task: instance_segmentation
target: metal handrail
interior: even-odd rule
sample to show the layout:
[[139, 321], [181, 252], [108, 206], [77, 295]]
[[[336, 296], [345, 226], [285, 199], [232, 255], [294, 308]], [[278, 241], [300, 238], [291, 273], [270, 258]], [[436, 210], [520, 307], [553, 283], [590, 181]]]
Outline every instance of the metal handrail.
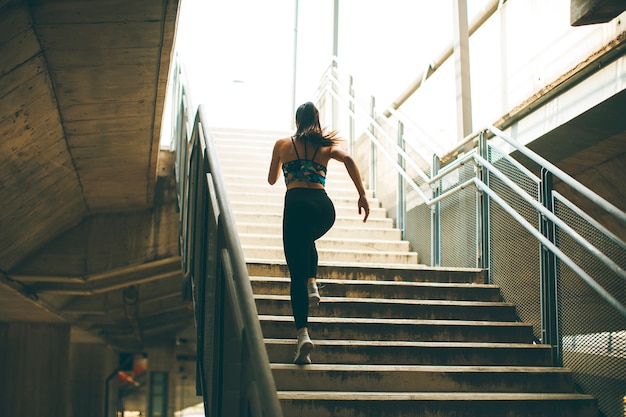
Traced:
[[[266, 416], [282, 416], [282, 410], [277, 395], [275, 384], [270, 366], [252, 290], [250, 284], [248, 272], [242, 248], [237, 231], [233, 213], [229, 202], [215, 143], [206, 130], [204, 107], [199, 105], [194, 124], [194, 131], [198, 132], [203, 149], [203, 154], [208, 166], [207, 178], [211, 185], [211, 190], [214, 194], [213, 204], [217, 203], [218, 207], [220, 231], [223, 245], [218, 256], [226, 264], [227, 276], [232, 277], [237, 302], [234, 307], [240, 308], [236, 313], [246, 334], [250, 357], [250, 362], [257, 388], [260, 392], [259, 399], [260, 405]], [[228, 279], [227, 287], [231, 283]]]
[[[368, 130], [364, 130], [364, 134], [368, 137], [387, 158], [389, 161], [403, 178], [408, 181], [409, 185], [417, 192], [424, 201], [430, 201], [430, 197], [426, 196], [414, 179], [400, 166], [378, 140], [375, 135]], [[344, 100], [331, 90], [329, 90], [329, 94], [339, 101], [343, 101]], [[426, 175], [418, 166], [417, 170], [423, 174], [421, 175]], [[352, 115], [357, 116], [352, 110], [348, 110]], [[374, 119], [370, 117], [370, 121], [376, 123]], [[408, 155], [404, 157], [408, 159]], [[405, 155], [404, 151], [400, 149]], [[427, 176], [425, 180], [428, 180]]]
[[563, 171], [522, 144], [511, 138], [494, 126], [488, 126], [487, 130], [491, 132], [511, 145], [518, 151], [539, 165], [547, 169], [562, 180], [562, 181], [606, 211], [611, 214], [622, 222], [626, 224], [626, 213], [607, 201], [591, 190], [580, 183]]
[[[441, 160], [448, 163], [435, 175], [430, 177], [412, 162], [406, 152], [394, 142], [380, 125], [376, 119], [362, 109], [360, 105], [352, 95], [346, 93], [342, 85], [332, 72], [326, 74], [325, 79], [318, 90], [319, 94], [328, 93], [337, 101], [347, 104], [343, 96], [347, 96], [352, 108], [346, 106], [350, 115], [359, 123], [368, 127], [373, 125], [400, 155], [416, 170], [424, 182], [430, 186], [469, 161], [486, 168], [512, 189], [523, 199], [533, 206], [543, 217], [551, 221], [620, 277], [626, 280], [626, 272], [611, 259], [586, 240], [553, 213], [532, 197], [489, 162], [476, 153], [475, 148], [482, 134], [495, 136], [503, 140], [534, 162], [548, 170], [574, 189], [621, 221], [626, 223], [626, 214], [613, 205], [525, 146], [509, 137], [494, 126], [488, 126], [467, 136], [443, 156]], [[411, 176], [382, 145], [378, 139], [369, 129], [365, 128], [362, 133], [381, 151], [395, 169], [419, 195], [426, 205], [431, 206], [470, 186], [474, 186], [494, 199], [498, 204], [505, 203], [493, 190], [475, 178], [456, 185], [439, 196], [428, 197]], [[622, 314], [626, 315], [626, 308], [613, 297], [591, 277], [549, 240], [517, 214], [513, 216], [525, 228], [582, 278], [595, 291]], [[513, 164], [530, 177], [537, 181], [530, 171], [515, 161]], [[604, 233], [607, 237], [620, 245], [625, 244], [614, 235]], [[353, 108], [358, 108], [366, 116], [359, 116]], [[506, 153], [502, 153], [508, 162], [514, 161]], [[338, 87], [340, 94], [333, 88], [329, 88], [328, 84]], [[461, 149], [465, 150], [465, 155], [458, 157]]]
[[621, 278], [626, 280], [626, 272], [622, 269], [612, 260], [588, 242], [567, 224], [535, 199], [528, 195], [521, 187], [516, 184], [489, 162], [480, 156], [474, 154], [474, 157], [480, 165], [487, 167], [491, 173], [498, 177], [500, 180], [526, 201], [543, 216], [551, 221], [562, 230], [564, 231], [578, 243], [600, 260]]
[[626, 251], [626, 243], [622, 240], [616, 235], [601, 224], [596, 220], [583, 211], [557, 191], [553, 191], [554, 196], [559, 198], [559, 202], [563, 204], [570, 210], [583, 219], [598, 230], [613, 242], [617, 244], [621, 249]]
[[[359, 123], [373, 125], [378, 129], [389, 144], [404, 158], [424, 181], [428, 181], [429, 180], [428, 176], [408, 155], [404, 150], [400, 148], [394, 140], [389, 137], [389, 136], [375, 119], [369, 114], [363, 118], [366, 120], [363, 123], [362, 119], [357, 112], [349, 108], [348, 111]], [[366, 130], [363, 132], [378, 146], [381, 151], [386, 152], [386, 150], [372, 133]], [[332, 90], [326, 87], [322, 92], [327, 92], [339, 101], [348, 104], [345, 99]], [[348, 102], [352, 104], [361, 111], [364, 110], [359, 102], [355, 98], [348, 95]], [[342, 87], [341, 83], [333, 75], [329, 75], [328, 78], [332, 84]]]
[[269, 362], [255, 302], [246, 264], [233, 213], [229, 202], [215, 143], [204, 129], [206, 117], [204, 113], [204, 108], [200, 104], [197, 119], [202, 129], [208, 165], [212, 176], [216, 200], [219, 206], [225, 249], [228, 253], [233, 272], [234, 282], [242, 320], [244, 326], [247, 330], [248, 340], [250, 348], [252, 367], [255, 372], [261, 394], [260, 400], [265, 409], [269, 412], [268, 416], [278, 417], [282, 415], [282, 410], [276, 392], [276, 388]]
[[[247, 408], [246, 415], [258, 417], [283, 417], [275, 385], [239, 237], [228, 198], [215, 144], [206, 127], [206, 117], [203, 106], [199, 106], [193, 120], [189, 120], [186, 86], [181, 66], [178, 62], [174, 74], [172, 94], [177, 100], [172, 109], [173, 147], [176, 152], [176, 164], [177, 196], [180, 209], [180, 247], [184, 278], [184, 294], [190, 294], [194, 305], [197, 332], [198, 372], [198, 394], [204, 397], [206, 415], [219, 416], [231, 405], [222, 402], [225, 390], [240, 392], [242, 400], [239, 406]], [[247, 377], [244, 372], [227, 387], [223, 382], [222, 360], [245, 360]], [[227, 329], [233, 331], [241, 347], [242, 358], [227, 356], [230, 350], [222, 337], [226, 323], [235, 323]]]
[[497, 193], [480, 181], [473, 179], [474, 184], [478, 189], [487, 194], [522, 226], [546, 247], [550, 250], [563, 262], [568, 266], [588, 284], [599, 295], [626, 318], [626, 307], [624, 306], [609, 293], [569, 257], [563, 252], [552, 242], [544, 236], [515, 210], [502, 199]]

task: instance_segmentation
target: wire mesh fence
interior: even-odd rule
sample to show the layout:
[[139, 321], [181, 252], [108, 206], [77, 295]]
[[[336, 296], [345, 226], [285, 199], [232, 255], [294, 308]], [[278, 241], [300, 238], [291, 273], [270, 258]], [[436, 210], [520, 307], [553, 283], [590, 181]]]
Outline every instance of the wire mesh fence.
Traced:
[[[484, 167], [480, 156], [474, 156], [474, 163], [460, 163], [434, 183], [429, 161], [421, 154], [407, 150], [408, 158], [418, 163], [428, 178], [419, 175], [409, 166], [396, 166], [403, 161], [393, 143], [409, 144], [412, 132], [398, 133], [393, 124], [377, 125], [373, 98], [359, 98], [365, 119], [356, 130], [362, 132], [354, 138], [354, 155], [362, 167], [362, 176], [367, 179], [390, 217], [404, 225], [404, 238], [409, 241], [411, 250], [418, 252], [419, 263], [431, 266], [478, 268], [486, 258], [490, 283], [498, 285], [505, 301], [515, 304], [520, 321], [531, 324], [537, 343], [547, 343], [550, 326], [542, 322], [546, 308], [545, 279], [553, 270], [556, 280], [557, 336], [555, 361], [571, 369], [580, 389], [597, 397], [601, 413], [608, 417], [626, 416], [624, 409], [626, 394], [626, 318], [623, 313], [626, 297], [624, 274], [626, 267], [626, 226], [621, 219], [609, 219], [595, 211], [588, 215], [569, 201], [570, 190], [557, 180], [553, 200], [546, 201], [546, 184], [538, 176], [540, 168], [551, 165], [533, 157], [492, 128], [498, 138], [488, 141]], [[585, 273], [615, 299], [614, 303], [589, 286]], [[555, 251], [556, 263], [555, 268], [546, 267], [543, 254]], [[488, 186], [483, 194], [467, 184], [475, 178]], [[355, 122], [351, 113], [342, 124], [344, 131], [352, 132]], [[410, 185], [399, 178], [396, 169], [401, 169], [415, 181]], [[394, 217], [400, 211], [402, 203], [406, 205], [403, 223]], [[448, 191], [454, 191], [437, 203], [432, 200]], [[546, 234], [546, 224], [554, 232], [554, 236]], [[585, 209], [596, 209], [593, 203], [584, 205]], [[552, 201], [552, 214], [545, 205]], [[488, 247], [487, 258], [481, 251]], [[584, 241], [572, 237], [572, 231]], [[387, 135], [385, 144], [379, 137]], [[380, 153], [387, 153], [385, 160]]]
[[[626, 394], [626, 318], [617, 312], [614, 307], [601, 297], [569, 267], [560, 262], [557, 270], [558, 300], [560, 316], [560, 329], [563, 365], [574, 370], [575, 381], [584, 391], [594, 393], [602, 411], [607, 416], [621, 416], [624, 412], [623, 400]], [[626, 268], [626, 251], [621, 243], [606, 235], [596, 223], [574, 208], [565, 197], [555, 193], [555, 214], [587, 241], [599, 250], [622, 269]], [[557, 245], [566, 255], [573, 259], [597, 282], [618, 300], [622, 305], [626, 303], [626, 292], [623, 278], [602, 262], [593, 253], [557, 227], [556, 234]]]
[[[535, 338], [541, 341], [540, 276], [540, 244], [523, 226], [516, 221], [495, 202], [490, 202], [490, 282], [499, 286], [504, 300], [515, 304], [518, 315], [522, 321], [532, 324]], [[529, 177], [515, 164], [496, 148], [489, 146], [489, 161], [510, 180], [520, 187], [529, 195], [538, 199], [538, 184], [536, 179]], [[539, 216], [537, 211], [514, 190], [491, 172], [488, 177], [488, 184], [498, 195], [528, 222], [538, 228]]]
[[[457, 192], [444, 200], [440, 203], [441, 219], [441, 267], [477, 267], [478, 252], [477, 213], [478, 202], [476, 189], [470, 187]], [[450, 190], [476, 176], [474, 164], [465, 164], [442, 178], [441, 182], [442, 194]]]

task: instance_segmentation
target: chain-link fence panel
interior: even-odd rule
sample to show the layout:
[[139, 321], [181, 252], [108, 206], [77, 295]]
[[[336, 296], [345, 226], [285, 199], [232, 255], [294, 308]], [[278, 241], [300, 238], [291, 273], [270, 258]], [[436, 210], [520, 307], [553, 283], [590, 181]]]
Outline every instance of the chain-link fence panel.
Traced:
[[[468, 187], [451, 195], [440, 203], [441, 221], [440, 233], [441, 245], [441, 267], [468, 267], [473, 268], [477, 267], [478, 253], [477, 210], [478, 204], [477, 193], [474, 187]], [[454, 188], [475, 177], [476, 173], [474, 164], [463, 164], [440, 180], [442, 194]]]
[[[521, 321], [532, 324], [535, 338], [541, 340], [540, 276], [540, 244], [532, 234], [521, 225], [494, 201], [490, 201], [490, 214], [489, 218], [490, 228], [490, 269], [489, 274], [491, 283], [500, 286], [502, 297], [508, 302], [514, 303]], [[495, 148], [489, 147], [489, 161], [510, 180], [531, 196], [538, 200], [538, 182], [536, 178], [531, 177], [518, 166]], [[539, 213], [513, 189], [492, 172], [488, 174], [488, 184], [499, 196], [528, 222], [537, 227], [539, 223]]]
[[[584, 391], [593, 393], [597, 397], [600, 410], [607, 417], [620, 417], [624, 414], [623, 403], [626, 393], [626, 318], [594, 290], [572, 269], [560, 262], [557, 269], [559, 324], [561, 338], [563, 366], [573, 369], [576, 382]], [[554, 206], [554, 213], [584, 239], [591, 244], [619, 268], [626, 269], [626, 251], [622, 241], [604, 232], [602, 228], [559, 194], [555, 193]], [[624, 280], [614, 269], [608, 266], [591, 250], [575, 240], [568, 233], [556, 226], [556, 243], [559, 248], [622, 305], [626, 304], [626, 292], [624, 288]]]
[[407, 211], [405, 225], [405, 239], [410, 242], [411, 250], [418, 253], [418, 263], [431, 266], [431, 211], [429, 206], [423, 203], [408, 210]]

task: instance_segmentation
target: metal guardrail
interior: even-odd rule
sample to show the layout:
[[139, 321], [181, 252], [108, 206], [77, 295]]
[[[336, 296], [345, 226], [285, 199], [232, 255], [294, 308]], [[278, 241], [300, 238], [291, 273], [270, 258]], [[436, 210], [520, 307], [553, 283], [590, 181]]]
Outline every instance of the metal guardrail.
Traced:
[[[388, 182], [390, 169], [397, 171], [398, 185], [396, 207], [403, 207], [404, 213], [397, 212], [397, 224], [406, 228], [408, 191], [413, 193], [412, 217], [421, 216], [420, 228], [430, 225], [430, 257], [432, 266], [478, 267], [487, 270], [489, 279], [501, 287], [504, 296], [521, 305], [519, 313], [522, 319], [534, 324], [537, 341], [553, 346], [553, 363], [573, 368], [578, 382], [603, 401], [614, 402], [604, 380], [596, 381], [588, 376], [590, 363], [581, 353], [601, 355], [616, 351], [613, 340], [622, 340], [626, 327], [626, 312], [624, 293], [626, 243], [581, 208], [553, 188], [554, 177], [585, 199], [589, 205], [602, 211], [622, 225], [626, 224], [626, 214], [557, 167], [495, 127], [490, 125], [466, 137], [447, 152], [433, 155], [428, 169], [422, 168], [429, 157], [405, 150], [406, 143], [418, 146], [429, 138], [406, 138], [404, 126], [413, 123], [395, 108], [377, 117], [375, 109], [368, 109], [355, 98], [351, 76], [349, 86], [342, 82], [337, 64], [329, 69], [318, 90], [318, 107], [328, 106], [331, 101], [333, 124], [339, 111], [348, 117], [350, 128], [360, 133], [350, 138], [350, 147], [370, 161], [359, 160], [363, 173], [370, 172], [370, 181], [377, 182], [376, 172], [385, 172], [384, 191], [393, 186]], [[465, 244], [476, 241], [476, 256], [466, 256], [476, 264], [448, 264], [449, 253], [473, 250]], [[467, 231], [454, 230], [465, 225], [453, 222], [462, 210], [475, 210], [469, 217], [477, 223]], [[524, 244], [519, 270], [491, 257], [517, 257]], [[540, 177], [513, 156], [522, 155], [542, 169]], [[599, 311], [589, 312], [576, 303], [593, 303]], [[582, 339], [587, 343], [603, 343], [608, 340], [609, 346], [580, 346]], [[382, 164], [371, 152], [384, 156], [384, 167], [369, 166]], [[538, 266], [536, 283], [527, 274], [536, 272], [533, 263]], [[575, 350], [569, 349], [574, 340], [579, 342]], [[388, 121], [396, 118], [397, 129]], [[442, 229], [448, 236], [443, 244]], [[493, 247], [494, 238], [501, 247]], [[617, 378], [612, 374], [600, 378]], [[420, 164], [411, 157], [423, 159]], [[626, 377], [618, 372], [617, 379]], [[424, 230], [413, 235], [425, 235]], [[527, 287], [518, 287], [520, 281]], [[476, 233], [468, 237], [464, 233]], [[538, 287], [529, 289], [528, 284]]]
[[[426, 205], [431, 206], [472, 185], [497, 200], [497, 195], [476, 178], [467, 181], [435, 197], [426, 195], [414, 179], [397, 160], [402, 159], [416, 171], [418, 176], [432, 188], [439, 180], [469, 161], [487, 169], [502, 180], [544, 216], [565, 231], [577, 242], [590, 251], [619, 276], [626, 281], [626, 271], [583, 238], [575, 231], [509, 179], [499, 170], [476, 152], [478, 141], [483, 135], [500, 138], [531, 160], [554, 175], [626, 225], [626, 213], [607, 201], [542, 157], [493, 126], [489, 126], [468, 136], [440, 159], [448, 159], [458, 154], [458, 149], [466, 148], [468, 144], [473, 145], [473, 150], [454, 160], [430, 178], [385, 131], [375, 118], [363, 112], [362, 107], [353, 96], [344, 92], [343, 96], [338, 91], [343, 87], [333, 72], [337, 70], [335, 65], [326, 74], [328, 83], [323, 83], [324, 88], [318, 91], [318, 97], [325, 93], [341, 104], [349, 105], [348, 112], [351, 117], [360, 118], [357, 109], [361, 109], [362, 118], [356, 121], [356, 125], [365, 126], [374, 125], [392, 151], [386, 149], [380, 139], [369, 130], [364, 129], [362, 135], [368, 138], [388, 160], [389, 164], [393, 166], [409, 185], [422, 199]], [[557, 248], [547, 241], [537, 236], [540, 241], [556, 253], [560, 259], [576, 270], [579, 275], [607, 301], [626, 317], [626, 308], [600, 286]], [[624, 247], [625, 243], [602, 227], [601, 231], [605, 233], [620, 246]], [[538, 229], [524, 221], [520, 223], [533, 235]], [[532, 175], [528, 169], [527, 174]]]
[[176, 171], [178, 198], [180, 210], [180, 248], [185, 279], [183, 293], [193, 300], [197, 335], [197, 391], [204, 399], [206, 415], [223, 417], [236, 415], [260, 417], [281, 417], [282, 413], [266, 350], [246, 265], [217, 155], [216, 146], [206, 127], [203, 109], [201, 105], [190, 124], [182, 72], [179, 68], [173, 83], [180, 106], [174, 110], [173, 148], [176, 153]]

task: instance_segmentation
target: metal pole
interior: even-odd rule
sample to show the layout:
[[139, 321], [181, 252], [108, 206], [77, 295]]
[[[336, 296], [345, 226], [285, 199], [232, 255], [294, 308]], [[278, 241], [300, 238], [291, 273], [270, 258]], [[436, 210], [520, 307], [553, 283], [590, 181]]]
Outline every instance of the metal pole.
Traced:
[[[485, 283], [490, 283], [490, 277], [489, 271], [490, 263], [490, 209], [489, 196], [484, 193], [477, 190], [479, 194], [479, 210], [478, 223], [480, 236], [479, 241], [479, 262], [478, 267], [486, 271]], [[479, 153], [484, 159], [489, 160], [486, 131], [482, 131], [479, 136], [478, 149]], [[488, 168], [481, 166], [478, 169], [479, 180], [488, 187], [489, 181]]]
[[[398, 172], [397, 206], [397, 226], [400, 230], [402, 239], [404, 239], [406, 234], [405, 229], [406, 208], [405, 189], [405, 181], [403, 176]], [[400, 120], [398, 123], [398, 146], [405, 152], [404, 125]], [[398, 164], [404, 171], [406, 164], [403, 155], [398, 152]]]
[[[333, 33], [333, 46], [332, 51], [333, 55], [332, 62], [332, 68], [331, 72], [333, 77], [337, 78], [336, 68], [337, 68], [338, 47], [339, 5], [339, 0], [334, 0]], [[333, 95], [331, 104], [332, 120], [332, 129], [338, 129], [338, 109], [339, 105]], [[338, 94], [337, 88], [333, 83], [332, 88]]]
[[[377, 185], [377, 148], [375, 143], [371, 140], [370, 147], [370, 160], [369, 183], [369, 187], [373, 192], [373, 196], [377, 197], [376, 193]], [[376, 120], [375, 105], [375, 97], [371, 95], [370, 110], [370, 115], [373, 120]], [[376, 132], [374, 124], [370, 124], [370, 131], [373, 136], [376, 137]]]
[[455, 67], [457, 115], [457, 130], [459, 141], [472, 133], [471, 89], [470, 82], [469, 47], [469, 32], [467, 16], [467, 0], [452, 0], [454, 21], [453, 28], [453, 36]]
[[[440, 203], [438, 202], [431, 206], [431, 266], [440, 266], [441, 260], [441, 256], [440, 251], [441, 247], [440, 212]], [[433, 177], [438, 174], [440, 166], [440, 160], [437, 155], [433, 155], [432, 172]], [[441, 193], [441, 178], [436, 183], [432, 184], [436, 187], [433, 190], [433, 199], [437, 198]]]
[[296, 90], [297, 68], [297, 61], [298, 39], [298, 26], [299, 4], [299, 0], [295, 0], [295, 8], [294, 31], [294, 42], [293, 65], [293, 73], [292, 96], [292, 110], [290, 116], [290, 125], [292, 129], [295, 129], [295, 121], [296, 99]]
[[[353, 114], [354, 114], [354, 101], [350, 99], [349, 106], [349, 110], [350, 108], [349, 115], [349, 154], [352, 155], [354, 150], [355, 130], [355, 122]], [[349, 82], [349, 94], [352, 99], [354, 99], [353, 77], [350, 75]]]
[[[334, 10], [333, 33], [333, 57], [338, 57], [338, 38], [339, 16], [339, 0], [334, 0]], [[333, 61], [333, 66], [336, 66], [336, 61]]]
[[[541, 311], [542, 343], [552, 346], [553, 362], [554, 366], [562, 366], [560, 335], [559, 336], [558, 321], [557, 276], [556, 258], [553, 252], [543, 245], [541, 247]], [[553, 175], [549, 170], [542, 168], [541, 172], [540, 195], [542, 205], [553, 213], [552, 191], [553, 189]], [[544, 216], [540, 216], [540, 221], [541, 233], [552, 243], [556, 245], [555, 226], [553, 222]]]

